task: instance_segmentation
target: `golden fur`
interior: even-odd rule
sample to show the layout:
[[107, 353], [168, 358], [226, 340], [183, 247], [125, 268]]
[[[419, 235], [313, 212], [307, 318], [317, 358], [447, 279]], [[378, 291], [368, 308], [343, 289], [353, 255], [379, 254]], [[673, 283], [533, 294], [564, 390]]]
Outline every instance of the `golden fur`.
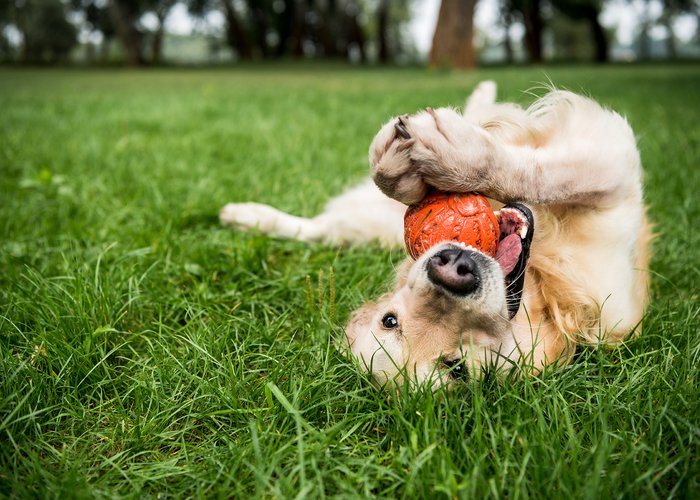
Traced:
[[[298, 218], [257, 203], [229, 204], [221, 210], [221, 222], [303, 240], [361, 243], [375, 238], [387, 246], [401, 245], [403, 205], [420, 201], [431, 188], [455, 192], [478, 191], [489, 197], [495, 210], [505, 202], [520, 201], [531, 207], [536, 224], [519, 312], [511, 320], [507, 316], [503, 275], [493, 259], [476, 254], [483, 282], [478, 293], [459, 298], [441, 290], [425, 276], [426, 262], [446, 244], [436, 245], [416, 262], [409, 259], [398, 269], [394, 290], [356, 311], [346, 327], [348, 344], [353, 354], [378, 382], [409, 380], [437, 385], [450, 382], [449, 364], [457, 360], [475, 375], [485, 366], [507, 367], [514, 364], [536, 372], [551, 361], [568, 358], [581, 343], [616, 343], [641, 332], [641, 320], [647, 300], [649, 248], [652, 234], [643, 203], [641, 165], [632, 130], [623, 118], [592, 101], [568, 92], [552, 91], [529, 108], [495, 102], [495, 84], [485, 81], [472, 93], [462, 114], [449, 108], [431, 109], [400, 119], [409, 134], [396, 134], [396, 118], [381, 129], [369, 148], [372, 178], [384, 195], [368, 182], [334, 199], [323, 213], [311, 219]], [[388, 329], [382, 322], [389, 313], [398, 323]]]

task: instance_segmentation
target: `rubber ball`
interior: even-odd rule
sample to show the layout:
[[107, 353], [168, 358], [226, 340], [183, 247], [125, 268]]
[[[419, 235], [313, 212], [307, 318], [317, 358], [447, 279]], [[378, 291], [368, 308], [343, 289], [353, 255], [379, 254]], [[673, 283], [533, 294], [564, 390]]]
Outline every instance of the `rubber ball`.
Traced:
[[477, 249], [491, 256], [495, 255], [499, 239], [499, 223], [486, 198], [476, 193], [444, 193], [440, 192], [429, 195], [417, 204], [409, 206], [404, 217], [404, 239], [409, 254], [415, 259], [435, 244], [447, 241], [459, 242]]

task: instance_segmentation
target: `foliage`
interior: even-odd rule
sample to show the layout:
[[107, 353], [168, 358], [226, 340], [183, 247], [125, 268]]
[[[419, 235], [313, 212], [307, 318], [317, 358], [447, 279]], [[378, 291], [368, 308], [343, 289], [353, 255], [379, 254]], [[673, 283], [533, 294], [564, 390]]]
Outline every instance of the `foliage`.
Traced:
[[[542, 72], [523, 68], [453, 73], [393, 70], [351, 72], [331, 66], [290, 70], [283, 67], [239, 68], [234, 71], [0, 71], [0, 425], [0, 495], [12, 497], [278, 497], [307, 496], [450, 497], [697, 498], [700, 493], [699, 295], [699, 186], [698, 66], [650, 66], [605, 68], [555, 67]], [[587, 94], [627, 116], [637, 133], [646, 170], [647, 197], [659, 237], [652, 266], [652, 301], [641, 338], [615, 350], [582, 349], [574, 362], [531, 379], [472, 380], [450, 392], [405, 394], [400, 398], [376, 390], [354, 364], [339, 354], [340, 328], [352, 308], [383, 291], [402, 253], [370, 248], [332, 248], [266, 238], [218, 227], [216, 212], [225, 202], [257, 200], [303, 215], [312, 215], [336, 192], [365, 175], [367, 144], [386, 117], [431, 106], [462, 105], [467, 90], [484, 77], [498, 80], [502, 98], [527, 104], [532, 83], [546, 81]]]
[[239, 59], [270, 59], [288, 56], [347, 60], [352, 59], [366, 60], [368, 47], [372, 44], [376, 46], [377, 58], [382, 63], [411, 52], [412, 44], [402, 36], [402, 30], [410, 19], [410, 0], [398, 0], [389, 2], [385, 0], [366, 1], [362, 0], [250, 0], [237, 2], [230, 0], [187, 0], [190, 12], [199, 17], [213, 11], [223, 12], [227, 21], [226, 34], [230, 47]]
[[603, 0], [552, 0], [553, 5], [561, 12], [573, 21], [580, 20], [586, 21], [589, 25], [591, 32], [589, 37], [595, 48], [595, 52], [594, 61], [602, 63], [609, 60], [607, 35], [599, 20], [603, 6]]
[[22, 38], [19, 59], [23, 62], [55, 62], [66, 59], [70, 51], [77, 42], [75, 27], [67, 19], [64, 4], [59, 0], [24, 1], [2, 0], [0, 4], [0, 38], [4, 38], [3, 28], [8, 25], [14, 26], [19, 32]]
[[530, 62], [535, 63], [539, 63], [543, 62], [543, 36], [545, 29], [545, 15], [542, 0], [502, 0], [501, 11], [506, 13], [510, 18], [522, 20], [523, 25], [525, 29], [524, 44], [527, 50]]

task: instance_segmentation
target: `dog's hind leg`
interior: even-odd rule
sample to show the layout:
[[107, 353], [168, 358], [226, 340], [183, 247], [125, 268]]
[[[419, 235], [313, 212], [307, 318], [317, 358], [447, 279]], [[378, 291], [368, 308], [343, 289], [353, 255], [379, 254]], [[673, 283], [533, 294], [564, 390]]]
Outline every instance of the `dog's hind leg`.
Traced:
[[497, 86], [495, 82], [490, 80], [486, 80], [479, 83], [467, 99], [464, 110], [464, 115], [469, 115], [477, 112], [484, 108], [494, 105], [496, 101], [497, 90]]
[[222, 224], [248, 230], [256, 229], [264, 234], [303, 241], [318, 241], [330, 244], [359, 244], [374, 241], [386, 247], [396, 247], [402, 245], [404, 205], [383, 195], [370, 180], [346, 191], [330, 201], [322, 213], [312, 218], [299, 217], [281, 211], [271, 206], [257, 203], [229, 203], [220, 210], [220, 220]]
[[219, 217], [222, 224], [248, 230], [257, 230], [264, 234], [303, 241], [313, 241], [323, 239], [324, 225], [315, 219], [299, 217], [283, 212], [271, 206], [257, 203], [229, 203], [220, 210]]

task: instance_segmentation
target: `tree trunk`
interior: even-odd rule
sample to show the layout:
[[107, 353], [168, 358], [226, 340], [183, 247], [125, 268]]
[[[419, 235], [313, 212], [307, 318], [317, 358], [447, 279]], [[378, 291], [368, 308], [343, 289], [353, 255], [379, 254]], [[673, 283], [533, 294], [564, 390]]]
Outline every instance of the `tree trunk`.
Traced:
[[666, 54], [667, 58], [672, 59], [676, 59], [677, 53], [673, 29], [672, 26], [673, 15], [669, 12], [665, 12], [661, 19], [661, 24], [665, 27], [667, 32], [667, 36], [665, 40], [666, 50]]
[[359, 54], [360, 62], [366, 62], [365, 41], [364, 33], [358, 21], [358, 15], [360, 10], [355, 2], [353, 2], [346, 8], [348, 41], [348, 49], [352, 44], [357, 47]]
[[323, 57], [328, 58], [332, 58], [338, 56], [335, 34], [338, 30], [333, 30], [332, 26], [335, 12], [335, 4], [330, 0], [321, 0], [317, 2], [319, 17], [319, 36], [323, 50]]
[[389, 0], [380, 0], [379, 2], [377, 14], [377, 26], [378, 30], [377, 35], [379, 49], [378, 54], [379, 62], [382, 64], [387, 64], [391, 58], [388, 45], [387, 37], [387, 33], [389, 21]]
[[104, 36], [100, 48], [100, 60], [103, 64], [108, 62], [110, 53], [110, 46], [113, 39]]
[[644, 11], [640, 28], [639, 43], [639, 55], [640, 59], [645, 60], [651, 59], [651, 46], [650, 31], [652, 24], [650, 10], [650, 0], [646, 0], [645, 3], [645, 11]]
[[134, 13], [129, 11], [129, 7], [125, 5], [118, 0], [110, 0], [109, 5], [109, 13], [117, 35], [123, 47], [126, 61], [129, 66], [139, 66], [143, 64], [144, 60], [141, 49], [141, 35], [137, 30], [135, 25], [136, 21]]
[[252, 59], [252, 49], [246, 35], [230, 0], [221, 0], [227, 24], [226, 27], [226, 36], [228, 45], [241, 59], [246, 60]]
[[503, 15], [503, 21], [505, 33], [504, 40], [503, 40], [506, 62], [509, 66], [514, 63], [514, 52], [512, 44], [510, 35], [510, 31], [512, 26], [512, 15], [506, 11]]
[[19, 53], [19, 61], [24, 64], [32, 62], [32, 51], [30, 48], [30, 42], [28, 37], [25, 32], [21, 32], [22, 34], [22, 42]]
[[164, 26], [165, 16], [158, 13], [157, 16], [159, 24], [157, 30], [154, 32], [153, 37], [151, 49], [151, 64], [157, 65], [161, 63], [162, 59], [162, 43], [164, 35]]
[[646, 19], [642, 24], [640, 29], [639, 44], [639, 58], [642, 60], [647, 60], [651, 59], [651, 41], [649, 33], [651, 27], [651, 23]]
[[268, 21], [266, 12], [259, 0], [248, 0], [248, 5], [251, 12], [254, 26], [254, 30], [257, 47], [259, 50], [263, 58], [269, 58], [270, 53], [267, 41]]
[[429, 60], [431, 66], [439, 66], [447, 64], [452, 67], [463, 69], [472, 68], [476, 65], [476, 61], [473, 43], [473, 19], [476, 0], [442, 0], [432, 44]]
[[542, 40], [543, 24], [541, 12], [541, 0], [530, 0], [525, 3], [523, 13], [526, 32], [525, 35], [525, 42], [531, 63], [540, 63], [543, 61], [542, 46]]
[[294, 4], [293, 0], [284, 0], [284, 11], [278, 16], [277, 29], [279, 40], [277, 45], [275, 48], [275, 57], [283, 57], [287, 51], [289, 41], [292, 32], [294, 21]]
[[175, 0], [169, 0], [166, 2], [161, 2], [155, 12], [158, 22], [158, 27], [153, 37], [151, 60], [152, 64], [160, 64], [162, 61], [162, 48], [165, 31], [165, 22], [169, 14], [175, 3]]
[[22, 36], [22, 42], [19, 51], [18, 58], [19, 62], [24, 63], [30, 62], [31, 56], [31, 42], [26, 23], [26, 14], [25, 9], [14, 8], [14, 19], [11, 18]]
[[162, 42], [164, 34], [164, 30], [162, 24], [153, 35], [151, 50], [151, 64], [156, 65], [160, 64], [162, 59]]
[[93, 65], [96, 58], [97, 47], [93, 42], [88, 42], [85, 46], [86, 50], [85, 51], [85, 62], [89, 65]]
[[292, 33], [292, 43], [291, 52], [293, 57], [300, 58], [304, 56], [304, 49], [303, 45], [306, 32], [306, 24], [305, 20], [306, 16], [306, 0], [295, 0], [294, 11], [294, 17]]
[[605, 63], [609, 61], [608, 48], [608, 43], [604, 29], [598, 20], [599, 12], [594, 8], [587, 17], [591, 28], [591, 32], [595, 48], [595, 61], [599, 63]]

